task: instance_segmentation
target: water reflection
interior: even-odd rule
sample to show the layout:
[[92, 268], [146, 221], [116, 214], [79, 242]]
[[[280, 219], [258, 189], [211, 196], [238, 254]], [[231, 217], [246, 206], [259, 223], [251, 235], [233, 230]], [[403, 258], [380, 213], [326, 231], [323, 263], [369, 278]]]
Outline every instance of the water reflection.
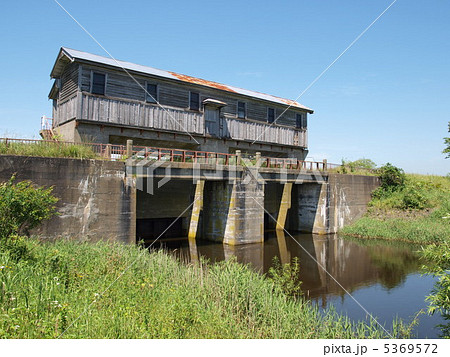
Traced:
[[[339, 312], [346, 314], [354, 320], [366, 320], [365, 312], [347, 295], [346, 291], [350, 293], [375, 316], [388, 325], [397, 315], [402, 318], [408, 320], [420, 310], [426, 308], [425, 296], [429, 294], [435, 280], [430, 277], [422, 277], [419, 271], [420, 263], [416, 254], [418, 247], [402, 243], [394, 243], [366, 240], [345, 240], [335, 235], [326, 236], [306, 234], [295, 234], [293, 239], [281, 231], [268, 233], [264, 243], [233, 246], [201, 241], [184, 242], [181, 246], [177, 246], [176, 252], [185, 261], [197, 262], [200, 255], [214, 262], [235, 257], [239, 263], [248, 264], [257, 272], [267, 273], [276, 255], [283, 264], [289, 262], [295, 257], [299, 257], [300, 267], [300, 278], [305, 296], [323, 308], [333, 304]], [[433, 327], [444, 321], [437, 315], [432, 317], [422, 315], [417, 331], [419, 337], [438, 337], [440, 332]]]
[[285, 236], [284, 231], [278, 231], [268, 234], [264, 243], [233, 246], [207, 242], [191, 242], [186, 246], [180, 247], [180, 254], [189, 261], [197, 261], [199, 254], [214, 262], [222, 260], [235, 256], [240, 263], [249, 264], [257, 271], [265, 273], [271, 266], [276, 255], [283, 264], [290, 262], [293, 257], [298, 257], [300, 262], [302, 286], [306, 295], [312, 299], [323, 299], [326, 305], [326, 298], [331, 295], [341, 296], [346, 294], [342, 287], [351, 292], [361, 287], [368, 286], [378, 282], [388, 289], [392, 289], [402, 283], [408, 274], [419, 269], [419, 263], [416, 255], [411, 247], [403, 244], [397, 245], [370, 244], [362, 245], [353, 241], [341, 239], [337, 235], [327, 236], [306, 234], [294, 235], [294, 239]]

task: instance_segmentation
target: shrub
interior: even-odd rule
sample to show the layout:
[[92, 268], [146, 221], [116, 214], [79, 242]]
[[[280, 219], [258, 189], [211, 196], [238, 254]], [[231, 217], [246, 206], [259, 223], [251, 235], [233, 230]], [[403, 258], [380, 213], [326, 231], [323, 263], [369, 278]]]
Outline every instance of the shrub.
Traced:
[[302, 295], [301, 287], [302, 281], [300, 280], [299, 273], [300, 269], [299, 260], [297, 257], [293, 258], [292, 262], [285, 264], [281, 264], [278, 257], [273, 257], [273, 266], [269, 269], [268, 276], [282, 292], [288, 296], [298, 297]]
[[9, 256], [12, 261], [17, 262], [23, 260], [33, 260], [34, 257], [25, 239], [27, 237], [19, 236], [14, 234], [10, 236], [9, 235], [8, 239], [3, 242], [0, 246], [0, 251], [7, 252]]
[[376, 165], [373, 161], [369, 159], [362, 158], [354, 161], [347, 161], [342, 158], [341, 164], [336, 171], [337, 173], [348, 174], [346, 173], [354, 174], [369, 175], [373, 173], [376, 169]]
[[428, 204], [428, 200], [424, 194], [419, 190], [417, 188], [411, 187], [407, 189], [406, 189], [403, 196], [403, 203], [401, 208], [404, 209], [421, 209], [419, 210], [426, 208]]
[[[426, 273], [438, 278], [438, 280], [435, 284], [431, 294], [425, 299], [429, 302], [428, 313], [433, 314], [437, 311], [441, 313], [446, 321], [450, 320], [450, 250], [450, 243], [447, 242], [440, 245], [431, 245], [423, 249], [422, 256], [425, 260], [434, 262], [430, 265], [424, 266]], [[445, 338], [450, 338], [450, 323], [439, 325], [439, 326]]]
[[363, 159], [354, 160], [356, 161], [346, 163], [352, 170], [355, 169], [360, 168], [370, 170], [372, 170], [376, 168], [376, 163], [369, 159], [361, 158]]
[[4, 183], [0, 184], [0, 239], [7, 239], [14, 234], [19, 235], [28, 234], [29, 230], [34, 228], [39, 225], [42, 221], [49, 218], [55, 214], [56, 210], [55, 205], [58, 199], [52, 195], [53, 188], [36, 187], [29, 181], [24, 181], [16, 183], [14, 174], [9, 181]]
[[378, 173], [380, 177], [381, 181], [381, 186], [384, 190], [389, 191], [395, 191], [404, 187], [405, 183], [406, 176], [403, 170], [388, 163], [378, 169]]

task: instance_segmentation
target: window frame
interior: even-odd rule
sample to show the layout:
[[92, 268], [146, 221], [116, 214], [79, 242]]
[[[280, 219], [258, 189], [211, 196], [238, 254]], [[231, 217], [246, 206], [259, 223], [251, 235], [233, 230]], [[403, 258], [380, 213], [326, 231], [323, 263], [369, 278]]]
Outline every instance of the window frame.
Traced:
[[[189, 109], [195, 111], [200, 111], [200, 93], [198, 92], [193, 91], [189, 91]], [[192, 95], [195, 94], [197, 95], [197, 102], [196, 104], [197, 108], [193, 108], [192, 105]]]
[[[237, 110], [236, 115], [238, 119], [246, 119], [247, 117], [247, 103], [242, 101], [238, 101], [237, 104]], [[243, 106], [243, 116], [240, 116], [240, 111], [239, 107], [241, 103]]]
[[[271, 107], [267, 107], [267, 121], [270, 125], [271, 124], [275, 122], [275, 108]], [[273, 111], [273, 118], [271, 122], [270, 120], [269, 111]]]
[[304, 120], [304, 113], [296, 113], [296, 128], [298, 129], [302, 129], [305, 127], [303, 126]]
[[[91, 94], [100, 95], [106, 95], [107, 79], [107, 73], [103, 73], [98, 71], [91, 70], [90, 87], [90, 92]], [[100, 93], [94, 92], [94, 75], [97, 75], [95, 74], [104, 76], [104, 82], [103, 89], [103, 93]]]
[[303, 130], [306, 130], [307, 128], [307, 113], [302, 113], [301, 116], [301, 124], [300, 128]]
[[[157, 83], [149, 82], [145, 81], [145, 101], [146, 103], [150, 103], [157, 104], [159, 100], [159, 86]], [[148, 90], [148, 86], [151, 85], [155, 86], [155, 96], [152, 98], [153, 97], [148, 94], [153, 94]]]

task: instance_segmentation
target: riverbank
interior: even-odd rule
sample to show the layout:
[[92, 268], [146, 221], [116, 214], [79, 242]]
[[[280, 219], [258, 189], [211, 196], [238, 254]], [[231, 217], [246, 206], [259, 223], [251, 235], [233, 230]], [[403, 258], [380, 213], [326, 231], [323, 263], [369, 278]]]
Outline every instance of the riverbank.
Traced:
[[400, 189], [384, 193], [375, 192], [371, 201], [366, 215], [353, 224], [342, 229], [341, 234], [362, 238], [373, 238], [395, 240], [423, 244], [440, 244], [450, 240], [450, 177], [415, 175], [410, 174], [406, 176], [404, 187]]
[[387, 334], [374, 324], [352, 323], [347, 319], [332, 313], [322, 314], [309, 303], [286, 297], [272, 281], [233, 261], [200, 266], [183, 264], [163, 251], [150, 253], [135, 246], [103, 243], [94, 244], [63, 241], [45, 244], [33, 239], [20, 241], [9, 248], [3, 247], [0, 253], [0, 337], [5, 338], [56, 338], [62, 334], [62, 338], [365, 338], [383, 338]]

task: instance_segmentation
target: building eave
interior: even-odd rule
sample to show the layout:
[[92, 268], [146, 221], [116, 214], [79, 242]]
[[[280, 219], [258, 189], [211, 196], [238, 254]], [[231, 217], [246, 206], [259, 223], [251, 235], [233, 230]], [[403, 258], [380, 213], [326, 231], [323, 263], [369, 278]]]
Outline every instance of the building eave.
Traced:
[[54, 79], [55, 78], [60, 78], [66, 65], [71, 62], [75, 60], [67, 51], [64, 47], [61, 47], [53, 67], [50, 74], [50, 77]]

